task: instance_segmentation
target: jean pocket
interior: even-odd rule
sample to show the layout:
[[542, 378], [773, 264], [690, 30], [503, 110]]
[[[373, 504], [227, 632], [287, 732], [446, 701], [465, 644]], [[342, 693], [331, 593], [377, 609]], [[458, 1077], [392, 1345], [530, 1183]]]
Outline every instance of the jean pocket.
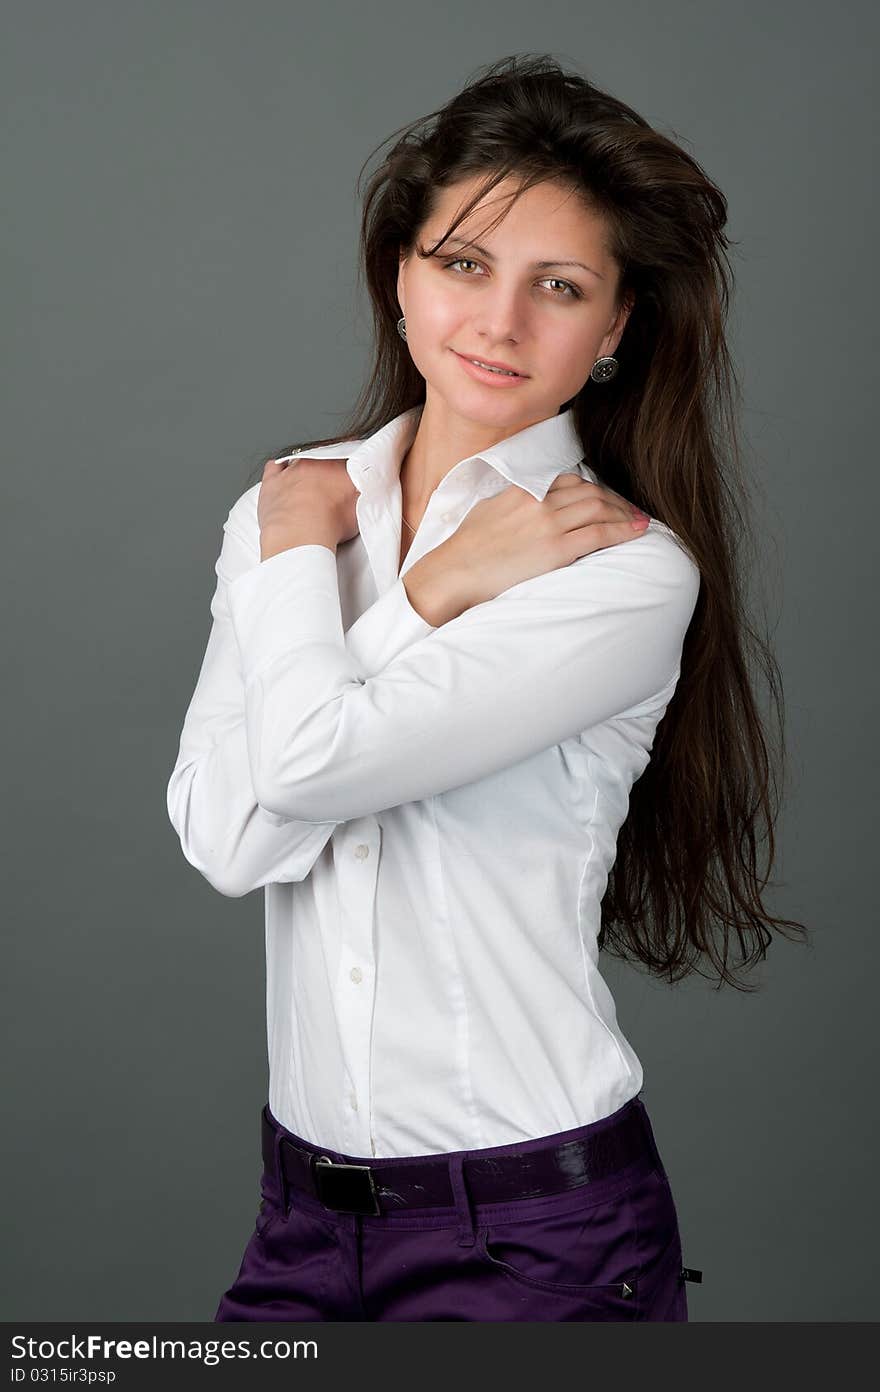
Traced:
[[509, 1218], [477, 1226], [476, 1249], [481, 1262], [521, 1286], [578, 1303], [586, 1314], [609, 1320], [638, 1319], [641, 1275], [636, 1255], [636, 1226], [626, 1192], [607, 1202], [571, 1208], [566, 1212]]
[[283, 1216], [280, 1203], [280, 1196], [273, 1178], [264, 1169], [260, 1182], [260, 1202], [255, 1224], [256, 1236], [262, 1240], [268, 1236], [270, 1231]]
[[267, 1199], [262, 1198], [255, 1223], [255, 1231], [260, 1240], [265, 1240], [273, 1226], [278, 1222], [282, 1215], [279, 1209]]

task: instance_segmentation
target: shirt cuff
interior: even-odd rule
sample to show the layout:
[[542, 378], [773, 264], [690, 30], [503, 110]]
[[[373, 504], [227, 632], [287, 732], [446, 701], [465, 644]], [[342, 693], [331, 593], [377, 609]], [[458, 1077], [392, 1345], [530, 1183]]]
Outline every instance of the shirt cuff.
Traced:
[[227, 595], [230, 616], [239, 649], [243, 677], [246, 685], [280, 657], [311, 646], [345, 648], [338, 585], [336, 553], [323, 544], [303, 544], [275, 553], [228, 584]]
[[407, 594], [402, 578], [398, 578], [390, 588], [352, 623], [345, 636], [346, 645], [362, 679], [366, 679], [380, 672], [402, 651], [413, 643], [436, 631], [436, 627], [427, 622], [413, 607]]

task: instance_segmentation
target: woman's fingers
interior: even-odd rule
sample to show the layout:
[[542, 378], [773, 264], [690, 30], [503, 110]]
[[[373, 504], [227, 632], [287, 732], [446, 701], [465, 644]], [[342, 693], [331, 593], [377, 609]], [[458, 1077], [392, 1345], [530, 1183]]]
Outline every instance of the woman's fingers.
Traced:
[[[619, 518], [626, 522], [642, 520], [646, 522], [650, 520], [644, 512], [619, 494], [605, 485], [586, 480], [575, 474], [569, 473], [557, 476], [550, 485], [546, 497], [554, 507], [566, 507], [588, 498], [594, 502], [598, 500], [601, 509], [610, 514], [607, 521], [612, 524]], [[603, 525], [606, 519], [597, 516], [593, 525]], [[550, 499], [551, 492], [555, 497]]]

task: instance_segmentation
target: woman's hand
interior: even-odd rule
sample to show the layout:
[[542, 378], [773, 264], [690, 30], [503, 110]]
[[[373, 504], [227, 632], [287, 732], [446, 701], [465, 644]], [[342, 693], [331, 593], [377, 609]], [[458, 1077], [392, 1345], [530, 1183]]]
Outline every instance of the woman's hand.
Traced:
[[536, 500], [528, 491], [513, 485], [473, 506], [456, 531], [443, 544], [448, 565], [456, 571], [469, 597], [469, 607], [493, 598], [514, 584], [567, 565], [588, 554], [644, 535], [650, 518], [612, 490], [568, 472], [555, 478], [542, 501]]
[[356, 505], [359, 493], [349, 477], [345, 459], [313, 459], [303, 456], [285, 463], [272, 459], [264, 467], [258, 499], [258, 514], [262, 559], [294, 546], [304, 544], [323, 544], [334, 550], [340, 542], [352, 539], [359, 531], [356, 516]]

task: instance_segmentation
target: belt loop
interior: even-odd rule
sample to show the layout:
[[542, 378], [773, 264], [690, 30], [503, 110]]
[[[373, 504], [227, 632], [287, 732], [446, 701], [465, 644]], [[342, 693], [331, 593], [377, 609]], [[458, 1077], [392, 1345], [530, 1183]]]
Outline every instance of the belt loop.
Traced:
[[279, 1188], [282, 1209], [285, 1220], [288, 1218], [290, 1205], [288, 1187], [281, 1157], [281, 1146], [285, 1137], [280, 1129], [276, 1129], [273, 1144], [274, 1159], [276, 1178]]
[[459, 1246], [473, 1246], [475, 1242], [474, 1219], [466, 1184], [463, 1167], [465, 1157], [459, 1154], [449, 1157], [449, 1175], [459, 1221], [459, 1233], [457, 1241]]

